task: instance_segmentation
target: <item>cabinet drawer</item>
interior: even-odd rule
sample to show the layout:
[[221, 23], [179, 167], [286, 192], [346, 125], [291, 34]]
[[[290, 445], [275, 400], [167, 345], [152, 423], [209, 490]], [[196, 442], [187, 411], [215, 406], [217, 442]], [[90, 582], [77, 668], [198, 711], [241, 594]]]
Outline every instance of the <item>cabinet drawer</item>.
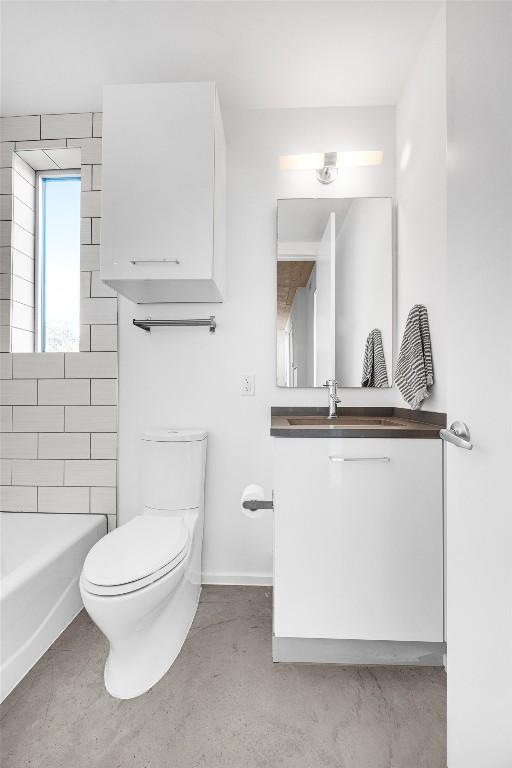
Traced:
[[274, 612], [274, 631], [277, 636], [418, 641], [443, 641], [443, 523], [442, 500], [442, 443], [436, 440], [366, 439], [305, 439], [274, 439], [275, 465], [274, 498], [275, 503]]

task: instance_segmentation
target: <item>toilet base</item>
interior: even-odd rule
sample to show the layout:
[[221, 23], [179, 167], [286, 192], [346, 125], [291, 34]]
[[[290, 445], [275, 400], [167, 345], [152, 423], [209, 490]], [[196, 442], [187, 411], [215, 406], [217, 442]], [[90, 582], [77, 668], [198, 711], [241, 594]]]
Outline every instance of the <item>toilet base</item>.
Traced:
[[178, 656], [188, 634], [196, 613], [201, 590], [201, 586], [184, 579], [161, 614], [154, 621], [150, 630], [146, 626], [138, 636], [137, 633], [123, 642], [111, 641], [109, 654], [105, 665], [104, 680], [108, 693], [116, 699], [130, 699], [142, 695], [155, 685], [168, 671]]

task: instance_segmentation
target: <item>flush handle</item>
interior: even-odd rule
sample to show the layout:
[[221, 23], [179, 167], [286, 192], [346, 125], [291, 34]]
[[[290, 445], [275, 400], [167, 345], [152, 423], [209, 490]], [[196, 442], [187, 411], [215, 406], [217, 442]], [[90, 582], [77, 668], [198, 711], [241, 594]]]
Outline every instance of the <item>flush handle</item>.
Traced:
[[440, 429], [440, 437], [445, 441], [453, 444], [458, 447], [468, 450], [472, 450], [473, 446], [471, 439], [470, 431], [468, 425], [464, 422], [460, 421], [456, 421], [451, 424], [449, 429]]

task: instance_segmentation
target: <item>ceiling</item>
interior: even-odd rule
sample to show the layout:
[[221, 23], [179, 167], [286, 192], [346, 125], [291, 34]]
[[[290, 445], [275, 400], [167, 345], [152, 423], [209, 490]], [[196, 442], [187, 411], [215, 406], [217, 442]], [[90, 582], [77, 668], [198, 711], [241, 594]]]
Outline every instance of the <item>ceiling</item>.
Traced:
[[109, 83], [217, 80], [223, 108], [283, 108], [334, 106], [395, 105], [409, 70], [440, 4], [427, 0], [404, 2], [369, 1], [341, 2], [131, 2], [29, 2], [4, 0], [2, 7], [2, 114], [101, 110], [102, 85]]
[[286, 261], [277, 263], [277, 326], [278, 330], [283, 330], [286, 326], [293, 302], [297, 289], [306, 286], [310, 277], [314, 265], [314, 261]]
[[336, 232], [339, 232], [352, 201], [351, 198], [325, 199], [297, 198], [297, 199], [278, 200], [278, 243], [298, 243], [302, 242], [317, 243], [321, 240], [327, 224], [328, 215], [333, 211], [336, 215]]

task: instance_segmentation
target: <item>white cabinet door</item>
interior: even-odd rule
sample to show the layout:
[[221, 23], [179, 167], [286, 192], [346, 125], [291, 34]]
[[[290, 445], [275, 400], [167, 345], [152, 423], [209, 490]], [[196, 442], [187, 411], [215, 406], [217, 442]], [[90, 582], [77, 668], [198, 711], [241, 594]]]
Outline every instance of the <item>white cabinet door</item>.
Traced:
[[442, 445], [440, 440], [384, 439], [298, 439], [274, 438], [275, 475], [274, 484], [275, 525], [274, 554], [274, 633], [280, 637], [323, 638], [443, 642], [443, 550]]
[[321, 386], [329, 379], [335, 378], [335, 294], [336, 286], [335, 279], [336, 257], [336, 220], [335, 213], [331, 212], [328, 217], [327, 223], [321, 240], [316, 261], [316, 286], [314, 332], [314, 386]]
[[162, 301], [217, 301], [221, 299], [220, 270], [223, 258], [214, 241], [223, 239], [224, 154], [222, 122], [214, 83], [161, 83], [155, 84], [106, 86], [104, 90], [101, 278], [121, 293], [139, 302]]

